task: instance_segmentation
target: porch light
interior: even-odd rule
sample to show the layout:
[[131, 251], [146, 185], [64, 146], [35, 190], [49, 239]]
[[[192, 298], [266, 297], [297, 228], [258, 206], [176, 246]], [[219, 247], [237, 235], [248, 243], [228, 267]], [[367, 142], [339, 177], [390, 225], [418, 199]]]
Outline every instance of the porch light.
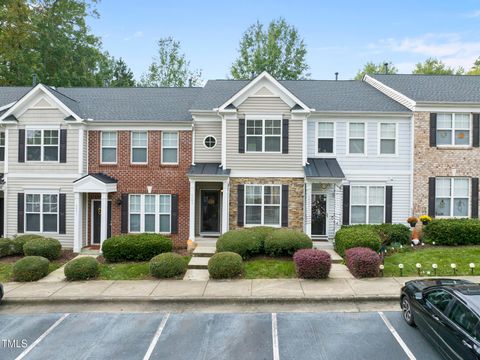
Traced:
[[149, 195], [150, 193], [151, 195], [152, 191], [153, 186], [149, 185], [151, 186], [147, 186], [147, 191]]

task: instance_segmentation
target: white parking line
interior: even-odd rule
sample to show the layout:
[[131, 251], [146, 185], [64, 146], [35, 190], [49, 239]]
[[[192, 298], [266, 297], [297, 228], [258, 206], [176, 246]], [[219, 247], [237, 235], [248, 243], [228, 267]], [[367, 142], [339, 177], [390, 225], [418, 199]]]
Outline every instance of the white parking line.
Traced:
[[163, 318], [157, 330], [143, 359], [144, 360], [149, 360], [158, 341], [167, 322], [170, 315], [170, 313], [167, 313]]
[[276, 313], [272, 313], [272, 332], [273, 352], [273, 360], [280, 360], [279, 349], [278, 331], [277, 322], [277, 315]]
[[416, 360], [416, 358], [403, 340], [390, 322], [386, 317], [383, 312], [378, 312], [379, 315], [382, 319], [387, 327], [395, 338], [406, 354], [410, 360]]
[[17, 357], [16, 356], [15, 360], [20, 360], [22, 359], [37, 345], [50, 333], [62, 322], [71, 314], [67, 313], [63, 315], [52, 325], [39, 337], [29, 346]]

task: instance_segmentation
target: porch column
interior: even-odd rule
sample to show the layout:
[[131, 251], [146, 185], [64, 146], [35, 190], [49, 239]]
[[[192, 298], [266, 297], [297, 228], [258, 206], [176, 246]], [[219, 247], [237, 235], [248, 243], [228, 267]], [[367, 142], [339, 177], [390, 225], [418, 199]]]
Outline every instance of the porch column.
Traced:
[[222, 203], [222, 234], [228, 231], [229, 229], [229, 179], [223, 181]]
[[80, 252], [82, 247], [82, 226], [83, 206], [83, 201], [81, 201], [81, 193], [77, 192], [74, 192], [74, 248], [74, 252]]
[[108, 217], [108, 193], [106, 192], [102, 192], [101, 195], [101, 212], [100, 233], [100, 240], [101, 246], [103, 243], [105, 239], [106, 241], [107, 237], [107, 229], [108, 223], [107, 225]]
[[311, 204], [312, 196], [312, 183], [310, 182], [306, 182], [305, 185], [305, 217], [304, 215], [305, 223], [305, 227], [304, 231], [307, 235], [311, 237], [311, 212], [312, 202]]
[[189, 217], [189, 239], [193, 241], [195, 241], [195, 204], [196, 200], [195, 187], [195, 181], [190, 179], [190, 196]]

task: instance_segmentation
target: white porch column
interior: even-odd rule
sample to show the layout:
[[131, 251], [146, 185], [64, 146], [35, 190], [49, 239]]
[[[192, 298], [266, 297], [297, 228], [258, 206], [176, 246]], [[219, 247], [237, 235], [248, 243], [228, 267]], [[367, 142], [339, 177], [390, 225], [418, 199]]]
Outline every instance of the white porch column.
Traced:
[[229, 179], [223, 181], [222, 203], [222, 234], [228, 231], [229, 229]]
[[190, 195], [189, 216], [189, 239], [193, 241], [195, 241], [195, 197], [196, 199], [195, 188], [196, 187], [195, 180], [190, 180]]
[[81, 193], [77, 192], [74, 192], [74, 252], [80, 252], [82, 247], [82, 226], [83, 206], [83, 201], [81, 201]]
[[100, 235], [100, 242], [102, 245], [105, 239], [106, 241], [107, 237], [107, 229], [108, 223], [107, 225], [108, 217], [108, 193], [106, 192], [102, 192], [101, 195], [101, 214]]
[[312, 203], [311, 205], [312, 197], [312, 183], [310, 182], [306, 182], [305, 185], [305, 227], [304, 231], [307, 235], [311, 237], [311, 211]]

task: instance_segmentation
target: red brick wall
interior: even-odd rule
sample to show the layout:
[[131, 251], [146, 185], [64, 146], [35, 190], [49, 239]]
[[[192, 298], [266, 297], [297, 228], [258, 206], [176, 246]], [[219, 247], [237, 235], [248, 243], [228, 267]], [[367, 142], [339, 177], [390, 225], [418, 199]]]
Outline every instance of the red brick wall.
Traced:
[[[130, 131], [118, 131], [117, 150], [117, 165], [100, 165], [100, 131], [89, 131], [88, 139], [89, 149], [88, 159], [89, 165], [89, 173], [101, 172], [118, 179], [117, 193], [112, 193], [109, 197], [112, 201], [112, 235], [118, 235], [121, 231], [121, 206], [116, 204], [122, 193], [136, 194], [147, 194], [147, 186], [152, 186], [152, 194], [178, 194], [179, 205], [178, 234], [171, 235], [175, 248], [185, 248], [189, 234], [189, 182], [187, 173], [192, 161], [192, 136], [190, 131], [179, 131], [179, 165], [161, 165], [161, 131], [148, 131], [148, 165], [142, 165], [130, 164], [130, 144], [131, 138]], [[89, 214], [91, 214], [91, 198], [97, 198], [98, 194], [90, 194], [89, 199]]]

